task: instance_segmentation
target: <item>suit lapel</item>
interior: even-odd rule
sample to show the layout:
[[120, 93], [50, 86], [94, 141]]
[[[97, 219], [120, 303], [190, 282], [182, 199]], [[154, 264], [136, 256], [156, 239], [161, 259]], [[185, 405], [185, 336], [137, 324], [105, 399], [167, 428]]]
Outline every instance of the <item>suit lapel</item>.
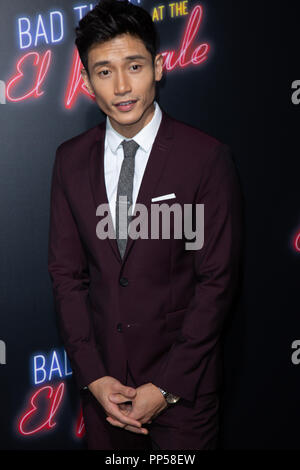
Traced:
[[[155, 194], [155, 189], [166, 166], [167, 159], [170, 154], [173, 133], [172, 120], [162, 109], [162, 120], [150, 153], [137, 197], [136, 204], [144, 204], [149, 212], [151, 209], [151, 199]], [[99, 137], [93, 146], [90, 154], [89, 169], [90, 181], [96, 208], [102, 203], [109, 205], [105, 184], [104, 163], [104, 150], [106, 121], [99, 124]], [[123, 259], [121, 258], [117, 243], [116, 238], [106, 238], [114, 254], [117, 258], [120, 264], [124, 264], [136, 240], [129, 236], [127, 242], [126, 248]], [[113, 227], [113, 224], [110, 211], [109, 212], [110, 222]]]
[[[99, 132], [98, 137], [94, 143], [90, 153], [89, 168], [89, 176], [96, 210], [100, 204], [106, 204], [109, 209], [109, 201], [108, 201], [105, 183], [104, 164], [104, 152], [105, 136], [106, 122], [104, 121], [98, 126]], [[114, 254], [119, 262], [122, 262], [117, 243], [115, 238], [110, 238], [108, 237], [104, 239], [110, 246]], [[113, 227], [113, 221], [111, 215], [110, 208], [108, 214], [110, 221], [110, 226]]]

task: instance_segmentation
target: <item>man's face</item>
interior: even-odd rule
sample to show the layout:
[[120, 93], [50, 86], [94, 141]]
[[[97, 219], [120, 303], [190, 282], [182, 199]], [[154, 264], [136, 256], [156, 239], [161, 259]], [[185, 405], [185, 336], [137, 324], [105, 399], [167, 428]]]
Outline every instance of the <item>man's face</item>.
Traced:
[[116, 131], [128, 138], [132, 137], [150, 121], [154, 113], [155, 83], [162, 78], [162, 72], [163, 58], [161, 54], [157, 54], [153, 67], [152, 57], [142, 40], [129, 34], [123, 34], [101, 44], [95, 44], [88, 52], [88, 66], [89, 74], [83, 69], [82, 76], [89, 91], [95, 95], [96, 102], [101, 109], [110, 119], [112, 125]]

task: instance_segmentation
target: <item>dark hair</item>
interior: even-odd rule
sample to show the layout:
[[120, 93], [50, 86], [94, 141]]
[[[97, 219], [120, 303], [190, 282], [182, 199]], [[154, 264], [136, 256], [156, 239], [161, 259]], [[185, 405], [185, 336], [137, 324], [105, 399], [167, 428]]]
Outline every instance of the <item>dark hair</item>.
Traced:
[[84, 16], [80, 21], [78, 26], [75, 30], [76, 34], [76, 38], [75, 43], [78, 49], [79, 54], [84, 67], [88, 73], [88, 52], [92, 45], [110, 40], [121, 34], [129, 33], [139, 38], [143, 41], [146, 48], [151, 54], [153, 62], [157, 53], [158, 41], [157, 33], [151, 16], [147, 11], [140, 7], [131, 3], [127, 0], [101, 0], [94, 9]]

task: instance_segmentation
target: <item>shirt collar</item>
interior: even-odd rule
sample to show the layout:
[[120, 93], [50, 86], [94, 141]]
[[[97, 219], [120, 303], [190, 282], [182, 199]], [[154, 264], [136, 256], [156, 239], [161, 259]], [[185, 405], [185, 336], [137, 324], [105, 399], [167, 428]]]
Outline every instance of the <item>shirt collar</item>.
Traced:
[[107, 115], [106, 122], [106, 139], [109, 146], [112, 152], [116, 153], [118, 148], [123, 140], [129, 140], [133, 139], [139, 144], [140, 148], [146, 152], [148, 152], [153, 144], [162, 119], [162, 112], [157, 102], [154, 100], [155, 111], [151, 121], [134, 136], [130, 139], [127, 138], [118, 133], [112, 126], [108, 116]]

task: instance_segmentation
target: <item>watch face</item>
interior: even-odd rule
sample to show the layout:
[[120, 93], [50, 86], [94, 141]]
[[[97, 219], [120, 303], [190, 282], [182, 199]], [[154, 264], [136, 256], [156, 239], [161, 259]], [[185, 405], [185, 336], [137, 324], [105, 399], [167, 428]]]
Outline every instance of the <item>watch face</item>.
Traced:
[[172, 404], [176, 403], [179, 399], [181, 397], [174, 396], [176, 395], [168, 394], [168, 396], [166, 398], [168, 403]]

